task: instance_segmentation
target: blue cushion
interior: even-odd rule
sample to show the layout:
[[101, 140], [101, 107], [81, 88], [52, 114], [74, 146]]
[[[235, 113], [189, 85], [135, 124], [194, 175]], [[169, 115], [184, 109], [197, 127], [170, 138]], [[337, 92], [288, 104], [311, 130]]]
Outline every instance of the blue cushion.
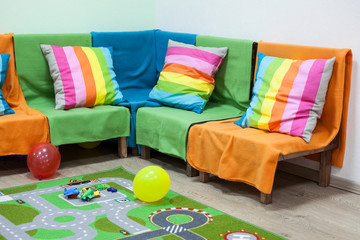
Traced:
[[10, 58], [10, 54], [0, 54], [0, 116], [8, 114], [14, 114], [15, 112], [10, 108], [5, 99], [1, 90], [5, 80], [7, 70], [9, 58]]

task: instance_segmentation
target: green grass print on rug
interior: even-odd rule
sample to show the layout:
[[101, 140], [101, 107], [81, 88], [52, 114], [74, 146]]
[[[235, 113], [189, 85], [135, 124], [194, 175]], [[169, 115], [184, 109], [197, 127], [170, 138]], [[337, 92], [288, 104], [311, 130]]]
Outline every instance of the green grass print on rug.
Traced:
[[[135, 198], [132, 189], [132, 180], [136, 176], [120, 167], [114, 169], [68, 178], [54, 180], [5, 189], [0, 189], [0, 239], [96, 239], [100, 240], [117, 239], [142, 240], [146, 239], [167, 240], [188, 239], [195, 240], [199, 239], [221, 240], [236, 239], [259, 240], [279, 240], [284, 238], [251, 224], [236, 218], [179, 194], [170, 190], [163, 199], [154, 203], [145, 203]], [[104, 190], [100, 191], [100, 197], [94, 198], [89, 201], [83, 201], [79, 198], [68, 198], [63, 195], [64, 188], [75, 187], [81, 191], [83, 187], [95, 186], [105, 183], [119, 190], [115, 193]], [[69, 186], [71, 178], [82, 181], [76, 185]]]

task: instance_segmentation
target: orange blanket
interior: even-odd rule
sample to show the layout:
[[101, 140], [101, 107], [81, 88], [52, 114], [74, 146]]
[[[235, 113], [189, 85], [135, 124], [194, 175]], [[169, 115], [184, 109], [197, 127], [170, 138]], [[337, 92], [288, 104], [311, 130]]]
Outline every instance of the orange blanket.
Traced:
[[2, 90], [5, 98], [10, 107], [15, 111], [15, 114], [6, 115], [0, 117], [0, 156], [18, 154], [27, 154], [33, 145], [39, 142], [49, 142], [49, 129], [46, 116], [31, 108], [27, 105], [21, 89], [19, 85], [18, 79], [15, 68], [14, 55], [13, 34], [4, 34], [0, 36], [0, 54], [11, 54], [8, 65], [7, 73]]
[[284, 155], [296, 152], [321, 148], [329, 144], [339, 132], [339, 147], [332, 154], [333, 165], [341, 167], [343, 163], [345, 144], [348, 103], [350, 88], [352, 57], [351, 49], [336, 49], [279, 44], [260, 42], [258, 50], [266, 55], [286, 58], [297, 59], [330, 58], [335, 56], [336, 60], [329, 86], [323, 113], [316, 126], [311, 140], [308, 144], [300, 138], [278, 133], [273, 133], [251, 128], [241, 128], [233, 123], [236, 119], [205, 123], [191, 127], [188, 139], [187, 161], [196, 169], [216, 175], [224, 179], [244, 182], [255, 187], [264, 193], [271, 193], [277, 164], [277, 160], [280, 154]]

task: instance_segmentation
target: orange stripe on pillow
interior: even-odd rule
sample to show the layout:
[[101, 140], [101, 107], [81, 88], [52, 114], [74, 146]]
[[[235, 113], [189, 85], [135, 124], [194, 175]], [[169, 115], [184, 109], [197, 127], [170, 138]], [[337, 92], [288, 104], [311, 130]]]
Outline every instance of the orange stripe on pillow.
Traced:
[[[284, 77], [281, 85], [277, 94], [275, 98], [275, 103], [272, 110], [271, 117], [269, 121], [269, 130], [272, 131], [280, 132], [280, 123], [287, 104], [288, 96], [292, 88], [295, 79], [298, 73], [300, 65], [304, 62], [299, 60], [300, 61], [293, 62], [290, 67], [288, 71]], [[279, 97], [279, 96], [283, 96], [284, 97]]]
[[180, 64], [176, 63], [169, 63], [164, 66], [162, 71], [167, 72], [172, 72], [182, 74], [190, 77], [195, 79], [202, 80], [210, 84], [215, 85], [215, 82], [213, 78], [209, 75], [194, 68]]
[[74, 47], [75, 54], [76, 54], [81, 66], [81, 68], [84, 78], [86, 89], [86, 102], [84, 106], [86, 107], [90, 107], [94, 106], [96, 98], [96, 89], [95, 82], [90, 63], [86, 55], [83, 51], [81, 47]]

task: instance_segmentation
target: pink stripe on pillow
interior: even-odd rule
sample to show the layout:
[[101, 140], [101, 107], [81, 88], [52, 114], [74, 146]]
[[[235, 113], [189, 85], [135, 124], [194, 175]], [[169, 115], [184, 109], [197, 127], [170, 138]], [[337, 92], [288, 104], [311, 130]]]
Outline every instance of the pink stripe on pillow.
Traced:
[[302, 136], [308, 119], [310, 110], [313, 108], [320, 84], [324, 67], [327, 59], [317, 59], [313, 64], [309, 72], [309, 76], [306, 82], [306, 86], [305, 86], [300, 104], [295, 120], [293, 122], [291, 129], [291, 135]]
[[74, 47], [64, 47], [64, 52], [67, 58], [71, 73], [73, 79], [77, 79], [73, 82], [75, 88], [76, 98], [76, 107], [80, 107], [85, 105], [86, 101], [86, 88], [84, 79], [79, 61], [77, 57], [73, 48]]
[[198, 49], [192, 49], [184, 47], [179, 47], [173, 46], [168, 48], [166, 55], [166, 56], [175, 55], [181, 55], [196, 58], [203, 61], [218, 67], [222, 62], [223, 60], [224, 59], [219, 56], [215, 54]]
[[165, 65], [171, 63], [175, 63], [187, 66], [190, 66], [213, 77], [217, 70], [218, 69], [217, 66], [212, 65], [207, 62], [205, 62], [196, 58], [191, 57], [182, 55], [170, 55], [165, 58]]
[[294, 121], [290, 121], [290, 119], [294, 119], [297, 111], [298, 110], [300, 105], [301, 99], [298, 97], [303, 95], [302, 94], [304, 90], [308, 76], [309, 71], [315, 60], [307, 60], [309, 61], [304, 61], [304, 63], [299, 67], [299, 71], [297, 76], [294, 81], [293, 86], [288, 96], [288, 102], [285, 108], [285, 110], [282, 119], [280, 130], [282, 132], [290, 134], [293, 122]]
[[73, 80], [71, 74], [71, 70], [67, 61], [67, 60], [66, 56], [62, 47], [55, 46], [51, 46], [53, 50], [59, 68], [65, 95], [65, 101], [66, 109], [73, 108], [75, 107], [76, 103], [76, 99]]

